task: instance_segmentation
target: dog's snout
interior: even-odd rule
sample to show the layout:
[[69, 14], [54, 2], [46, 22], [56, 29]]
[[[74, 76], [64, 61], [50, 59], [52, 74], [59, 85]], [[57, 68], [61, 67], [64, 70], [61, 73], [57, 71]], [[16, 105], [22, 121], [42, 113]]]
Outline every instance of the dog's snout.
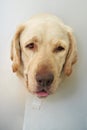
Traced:
[[44, 87], [50, 86], [52, 83], [54, 79], [54, 77], [52, 73], [47, 73], [43, 74], [36, 74], [36, 80], [39, 86]]

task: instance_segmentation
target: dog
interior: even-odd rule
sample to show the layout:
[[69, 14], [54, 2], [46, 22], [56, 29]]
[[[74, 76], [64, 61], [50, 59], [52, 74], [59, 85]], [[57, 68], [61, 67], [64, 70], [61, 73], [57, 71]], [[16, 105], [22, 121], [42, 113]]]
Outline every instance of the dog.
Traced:
[[72, 68], [73, 64], [75, 64], [77, 60], [77, 47], [75, 38], [71, 28], [63, 23], [58, 17], [50, 14], [43, 14], [32, 17], [29, 21], [28, 21], [20, 25], [17, 29], [12, 41], [11, 50], [11, 54], [12, 66], [13, 72], [16, 72], [18, 76], [20, 75], [26, 84], [27, 90], [33, 94], [35, 94], [39, 97], [46, 97], [49, 95], [54, 93], [59, 85], [64, 75], [65, 76], [69, 76], [72, 72]]

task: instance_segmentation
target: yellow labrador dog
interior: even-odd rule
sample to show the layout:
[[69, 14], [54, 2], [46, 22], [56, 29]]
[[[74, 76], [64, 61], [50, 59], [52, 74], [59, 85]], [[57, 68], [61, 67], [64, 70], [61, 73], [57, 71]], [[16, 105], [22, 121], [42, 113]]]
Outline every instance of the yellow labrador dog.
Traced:
[[11, 58], [13, 62], [12, 66], [13, 72], [17, 72], [18, 76], [20, 75], [24, 80], [28, 89], [32, 94], [36, 94], [39, 97], [46, 97], [56, 91], [56, 89], [61, 81], [61, 80], [64, 74], [65, 75], [69, 76], [72, 72], [72, 66], [77, 60], [77, 49], [75, 39], [71, 28], [63, 24], [63, 22], [55, 16], [54, 15], [46, 14], [42, 14], [31, 18], [30, 20], [23, 24], [18, 27], [12, 41], [11, 54]]

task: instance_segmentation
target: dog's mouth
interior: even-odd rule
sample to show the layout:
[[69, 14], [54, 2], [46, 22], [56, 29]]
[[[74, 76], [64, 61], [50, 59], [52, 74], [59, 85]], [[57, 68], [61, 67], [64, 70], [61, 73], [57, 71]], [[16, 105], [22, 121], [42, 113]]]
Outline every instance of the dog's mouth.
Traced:
[[37, 96], [40, 97], [46, 97], [50, 94], [45, 90], [43, 89], [41, 90], [36, 92]]

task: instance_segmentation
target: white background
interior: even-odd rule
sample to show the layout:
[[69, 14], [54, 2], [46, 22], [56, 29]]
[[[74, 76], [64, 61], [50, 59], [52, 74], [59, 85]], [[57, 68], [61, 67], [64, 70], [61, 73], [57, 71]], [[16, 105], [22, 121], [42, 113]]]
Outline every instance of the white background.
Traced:
[[[50, 109], [50, 105], [47, 105], [47, 112], [50, 113], [56, 112], [57, 113], [52, 115], [53, 119], [45, 118], [45, 114], [41, 119], [43, 120], [44, 119], [46, 123], [45, 128], [42, 126], [43, 130], [86, 130], [87, 128], [87, 0], [30, 0], [0, 0], [0, 130], [22, 130], [23, 125], [24, 113], [25, 105], [25, 101], [27, 93], [26, 89], [24, 87], [18, 79], [15, 74], [13, 74], [11, 70], [10, 51], [11, 40], [13, 35], [15, 31], [16, 26], [25, 21], [29, 19], [32, 15], [40, 13], [52, 13], [60, 17], [66, 24], [71, 26], [74, 30], [76, 36], [78, 47], [79, 62], [75, 65], [74, 70], [72, 76], [71, 76], [65, 80], [61, 86], [61, 88], [58, 93], [57, 99], [56, 100], [56, 96], [51, 96], [51, 100], [47, 100], [48, 102], [47, 104], [51, 104], [51, 107], [56, 104], [56, 109]], [[36, 114], [35, 120], [39, 120], [38, 116]], [[49, 101], [53, 102], [49, 103]], [[44, 125], [45, 123], [41, 124]]]

